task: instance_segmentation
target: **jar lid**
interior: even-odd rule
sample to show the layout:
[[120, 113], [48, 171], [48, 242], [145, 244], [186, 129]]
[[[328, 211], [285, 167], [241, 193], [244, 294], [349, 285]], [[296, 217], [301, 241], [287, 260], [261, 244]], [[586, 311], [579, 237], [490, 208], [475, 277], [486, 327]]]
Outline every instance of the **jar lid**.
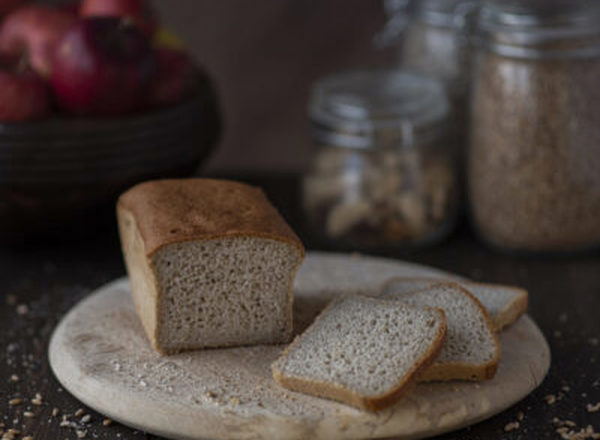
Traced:
[[436, 26], [441, 26], [462, 28], [466, 24], [466, 20], [469, 14], [480, 6], [481, 0], [413, 0], [412, 6], [413, 14], [423, 21]]
[[[407, 127], [414, 131], [435, 125], [445, 120], [449, 111], [449, 104], [441, 82], [412, 72], [395, 70], [364, 70], [339, 73], [322, 78], [313, 87], [312, 94], [309, 104], [309, 117], [313, 122], [330, 130], [360, 135], [366, 137], [378, 129], [396, 129], [406, 131]], [[368, 142], [357, 142], [357, 146], [367, 146]]]
[[600, 55], [600, 25], [600, 1], [596, 0], [486, 0], [481, 10], [479, 18], [480, 42], [489, 45], [494, 51], [508, 56], [529, 58], [552, 57], [583, 57]]

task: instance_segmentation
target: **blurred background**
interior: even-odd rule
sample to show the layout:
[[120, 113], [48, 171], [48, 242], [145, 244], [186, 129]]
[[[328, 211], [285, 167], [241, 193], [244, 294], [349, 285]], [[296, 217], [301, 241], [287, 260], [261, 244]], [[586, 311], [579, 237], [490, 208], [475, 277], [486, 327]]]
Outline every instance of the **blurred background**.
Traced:
[[495, 249], [519, 253], [570, 254], [597, 248], [600, 243], [600, 111], [600, 2], [589, 0], [352, 0], [252, 2], [101, 0], [30, 2], [23, 0], [1, 0], [0, 5], [0, 221], [2, 235], [23, 239], [24, 235], [60, 231], [97, 217], [111, 220], [117, 194], [140, 181], [157, 178], [207, 175], [241, 179], [279, 175], [295, 179], [299, 194], [293, 203], [311, 236], [327, 247], [374, 252], [432, 246], [445, 240], [459, 225], [470, 224], [478, 237]]

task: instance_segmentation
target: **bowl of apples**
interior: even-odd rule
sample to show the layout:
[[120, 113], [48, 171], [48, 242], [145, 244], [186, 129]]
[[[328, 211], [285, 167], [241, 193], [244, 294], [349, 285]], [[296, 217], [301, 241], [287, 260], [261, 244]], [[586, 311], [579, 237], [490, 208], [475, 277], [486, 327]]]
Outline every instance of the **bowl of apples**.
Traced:
[[94, 230], [97, 220], [111, 216], [117, 195], [127, 187], [147, 179], [189, 176], [193, 174], [215, 147], [220, 131], [220, 118], [215, 88], [207, 73], [193, 62], [180, 45], [166, 44], [160, 36], [158, 21], [144, 0], [88, 0], [63, 8], [31, 4], [10, 0], [11, 6], [3, 9], [4, 0], [0, 0], [0, 12], [5, 14], [0, 23], [0, 238], [21, 242], [44, 236], [66, 237]]

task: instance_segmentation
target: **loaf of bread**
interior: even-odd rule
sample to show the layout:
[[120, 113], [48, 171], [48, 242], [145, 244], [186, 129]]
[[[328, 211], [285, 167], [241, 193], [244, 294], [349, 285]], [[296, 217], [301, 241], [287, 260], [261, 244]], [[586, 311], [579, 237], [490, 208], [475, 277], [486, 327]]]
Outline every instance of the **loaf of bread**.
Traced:
[[[504, 285], [460, 280], [455, 282], [467, 290], [480, 301], [491, 317], [495, 330], [500, 331], [517, 320], [523, 314], [527, 311], [528, 305], [528, 292], [522, 288]], [[425, 290], [439, 283], [441, 279], [429, 278], [410, 278], [396, 277], [387, 281], [383, 286], [381, 290], [381, 295], [410, 293], [421, 290]]]
[[305, 254], [301, 242], [260, 189], [232, 181], [209, 179], [152, 180], [138, 185], [121, 195], [116, 207], [122, 246], [137, 312], [153, 347], [163, 355], [190, 349], [289, 342], [292, 334], [292, 282]]
[[412, 307], [397, 301], [389, 301], [359, 296], [350, 296], [337, 298], [320, 314], [310, 327], [295, 340], [272, 366], [273, 377], [281, 385], [293, 390], [342, 402], [366, 410], [378, 410], [394, 404], [414, 383], [418, 376], [433, 362], [440, 350], [446, 334], [446, 321], [444, 313], [438, 309]]

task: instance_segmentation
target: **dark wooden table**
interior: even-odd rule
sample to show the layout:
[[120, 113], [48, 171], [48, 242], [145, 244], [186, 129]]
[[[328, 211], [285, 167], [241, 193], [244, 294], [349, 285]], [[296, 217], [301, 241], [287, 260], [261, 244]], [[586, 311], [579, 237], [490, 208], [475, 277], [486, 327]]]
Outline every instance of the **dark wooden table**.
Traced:
[[[49, 367], [46, 354], [49, 337], [58, 320], [77, 302], [104, 283], [125, 274], [115, 229], [98, 231], [90, 237], [68, 242], [30, 243], [25, 246], [0, 248], [0, 422], [22, 431], [21, 437], [30, 434], [35, 440], [76, 439], [78, 430], [95, 439], [156, 439], [156, 437], [118, 425], [102, 426], [102, 416], [84, 407], [57, 383]], [[504, 413], [467, 429], [439, 437], [443, 439], [560, 439], [552, 419], [569, 420], [575, 431], [590, 425], [600, 433], [600, 412], [589, 406], [600, 402], [600, 255], [555, 259], [511, 257], [492, 252], [474, 239], [464, 224], [448, 241], [436, 247], [391, 256], [437, 267], [476, 279], [521, 285], [530, 290], [530, 313], [546, 335], [552, 350], [552, 368], [542, 386], [525, 399]], [[261, 184], [303, 238], [309, 248], [314, 247], [309, 234], [303, 233], [297, 194], [297, 180], [291, 177], [276, 177], [249, 180]], [[506, 433], [505, 425], [517, 420], [520, 411], [524, 415], [519, 428]], [[73, 414], [80, 408], [92, 417], [90, 423], [83, 423]], [[23, 397], [23, 404], [10, 405], [9, 400]], [[75, 423], [61, 425], [62, 414]], [[60, 416], [52, 416], [53, 408], [59, 408]], [[41, 402], [35, 399], [36, 392], [40, 394]]]

